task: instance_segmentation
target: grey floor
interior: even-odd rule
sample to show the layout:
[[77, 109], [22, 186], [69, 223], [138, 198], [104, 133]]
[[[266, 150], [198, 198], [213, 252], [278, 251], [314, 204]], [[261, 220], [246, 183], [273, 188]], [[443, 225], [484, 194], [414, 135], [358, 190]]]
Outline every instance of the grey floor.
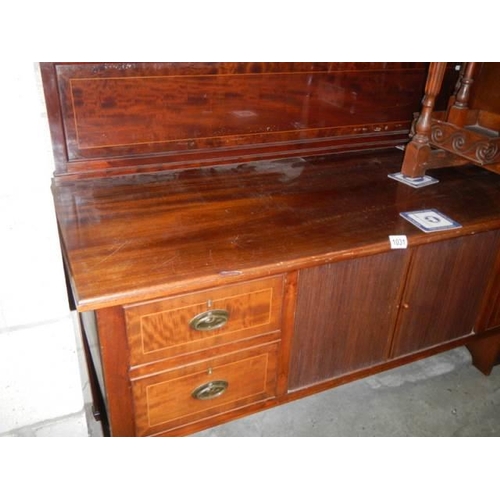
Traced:
[[486, 377], [471, 365], [470, 355], [464, 347], [463, 347], [327, 391], [198, 433], [197, 437], [234, 436], [500, 436], [500, 366], [496, 366], [490, 376]]
[[[471, 365], [470, 355], [465, 348], [460, 348], [344, 385], [312, 396], [221, 425], [193, 435], [192, 437], [271, 437], [330, 436], [334, 437], [375, 436], [387, 437], [394, 436], [500, 436], [500, 365], [494, 367], [492, 374], [486, 377]], [[90, 424], [90, 435], [97, 438], [101, 435], [98, 426]]]

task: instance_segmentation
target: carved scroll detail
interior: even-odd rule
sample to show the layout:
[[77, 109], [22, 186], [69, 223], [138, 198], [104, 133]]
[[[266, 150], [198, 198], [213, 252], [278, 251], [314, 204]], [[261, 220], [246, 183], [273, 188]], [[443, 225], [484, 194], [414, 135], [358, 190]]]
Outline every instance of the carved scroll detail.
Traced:
[[480, 165], [494, 163], [500, 161], [500, 144], [499, 139], [487, 139], [471, 131], [457, 128], [447, 123], [433, 120], [430, 137], [431, 144], [435, 146], [468, 159], [472, 162]]
[[491, 143], [487, 142], [483, 144], [478, 144], [476, 151], [476, 156], [482, 161], [486, 163], [495, 163], [500, 157], [499, 151], [499, 147], [498, 143]]

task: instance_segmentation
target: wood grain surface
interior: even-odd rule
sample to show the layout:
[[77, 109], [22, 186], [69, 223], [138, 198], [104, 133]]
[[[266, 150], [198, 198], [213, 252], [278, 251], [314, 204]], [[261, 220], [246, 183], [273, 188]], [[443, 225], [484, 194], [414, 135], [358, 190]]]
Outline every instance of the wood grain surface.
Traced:
[[[223, 167], [55, 184], [53, 190], [63, 246], [70, 268], [78, 309], [83, 310], [156, 298], [166, 295], [255, 278], [353, 257], [378, 253], [389, 249], [389, 234], [407, 234], [411, 246], [500, 226], [500, 176], [473, 167], [469, 168], [436, 170], [434, 174], [440, 183], [417, 190], [387, 178], [388, 173], [398, 171], [402, 160], [401, 152], [394, 150], [377, 154], [341, 155], [306, 160], [296, 159], [258, 162]], [[464, 226], [452, 231], [430, 234], [424, 233], [400, 217], [399, 212], [434, 207]]]
[[290, 389], [294, 390], [315, 384], [326, 380], [388, 360], [400, 296], [405, 280], [405, 272], [408, 261], [408, 252], [388, 252], [381, 254], [302, 270], [299, 274], [299, 284], [292, 354], [290, 362]]
[[[260, 159], [321, 154], [330, 151], [383, 147], [404, 143], [407, 139], [414, 112], [419, 111], [428, 63], [395, 62], [259, 63], [166, 63], [42, 63], [41, 68], [56, 163], [56, 175], [74, 177], [138, 172]], [[450, 63], [446, 76], [449, 89], [454, 84], [458, 74]]]
[[496, 257], [499, 252], [500, 234], [496, 232], [484, 233], [423, 246], [416, 249], [403, 300], [397, 336], [392, 353], [394, 357], [404, 355], [470, 334], [476, 321], [483, 296], [489, 282]]

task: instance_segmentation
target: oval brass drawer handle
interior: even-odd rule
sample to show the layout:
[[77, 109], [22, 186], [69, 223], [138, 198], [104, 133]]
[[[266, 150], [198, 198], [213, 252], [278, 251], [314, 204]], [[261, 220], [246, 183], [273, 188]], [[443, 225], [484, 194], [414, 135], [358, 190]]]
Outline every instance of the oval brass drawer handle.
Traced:
[[192, 318], [189, 324], [192, 329], [199, 331], [208, 331], [217, 329], [223, 327], [228, 321], [229, 317], [229, 313], [227, 310], [219, 309], [213, 309], [199, 314]]
[[221, 380], [215, 380], [202, 385], [195, 389], [191, 394], [193, 398], [200, 400], [208, 400], [216, 398], [220, 396], [225, 392], [229, 385], [227, 381]]

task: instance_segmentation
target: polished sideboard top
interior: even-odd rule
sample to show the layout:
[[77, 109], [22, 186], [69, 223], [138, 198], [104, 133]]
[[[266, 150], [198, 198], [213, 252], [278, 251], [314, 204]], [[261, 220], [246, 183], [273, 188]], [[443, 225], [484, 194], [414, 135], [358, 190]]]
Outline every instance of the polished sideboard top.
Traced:
[[[403, 153], [395, 148], [388, 151], [256, 162], [242, 164], [56, 183], [53, 189], [64, 251], [68, 262], [79, 309], [85, 310], [155, 298], [166, 294], [229, 283], [348, 258], [353, 255], [369, 255], [390, 249], [388, 235], [408, 235], [409, 246], [500, 227], [500, 176], [476, 167], [452, 168], [432, 171], [440, 183], [417, 190], [392, 180], [386, 175], [399, 171]], [[425, 208], [437, 209], [462, 224], [462, 228], [431, 234], [424, 233], [403, 219], [400, 212]]]
[[[441, 237], [422, 233], [400, 218], [399, 212], [421, 208], [437, 208], [464, 225], [455, 234], [482, 230], [495, 224], [500, 210], [497, 177], [471, 169], [435, 172], [441, 183], [418, 191], [388, 179], [386, 174], [400, 170], [403, 154], [395, 147], [407, 142], [413, 115], [419, 111], [428, 67], [425, 63], [41, 63], [41, 67], [56, 162], [53, 190], [62, 246], [77, 305], [83, 310], [154, 298], [163, 294], [226, 283], [347, 257], [350, 253], [369, 254], [386, 249], [389, 234], [409, 234], [411, 245]], [[457, 77], [457, 68], [451, 63], [446, 66], [442, 97], [435, 107], [444, 109]]]

